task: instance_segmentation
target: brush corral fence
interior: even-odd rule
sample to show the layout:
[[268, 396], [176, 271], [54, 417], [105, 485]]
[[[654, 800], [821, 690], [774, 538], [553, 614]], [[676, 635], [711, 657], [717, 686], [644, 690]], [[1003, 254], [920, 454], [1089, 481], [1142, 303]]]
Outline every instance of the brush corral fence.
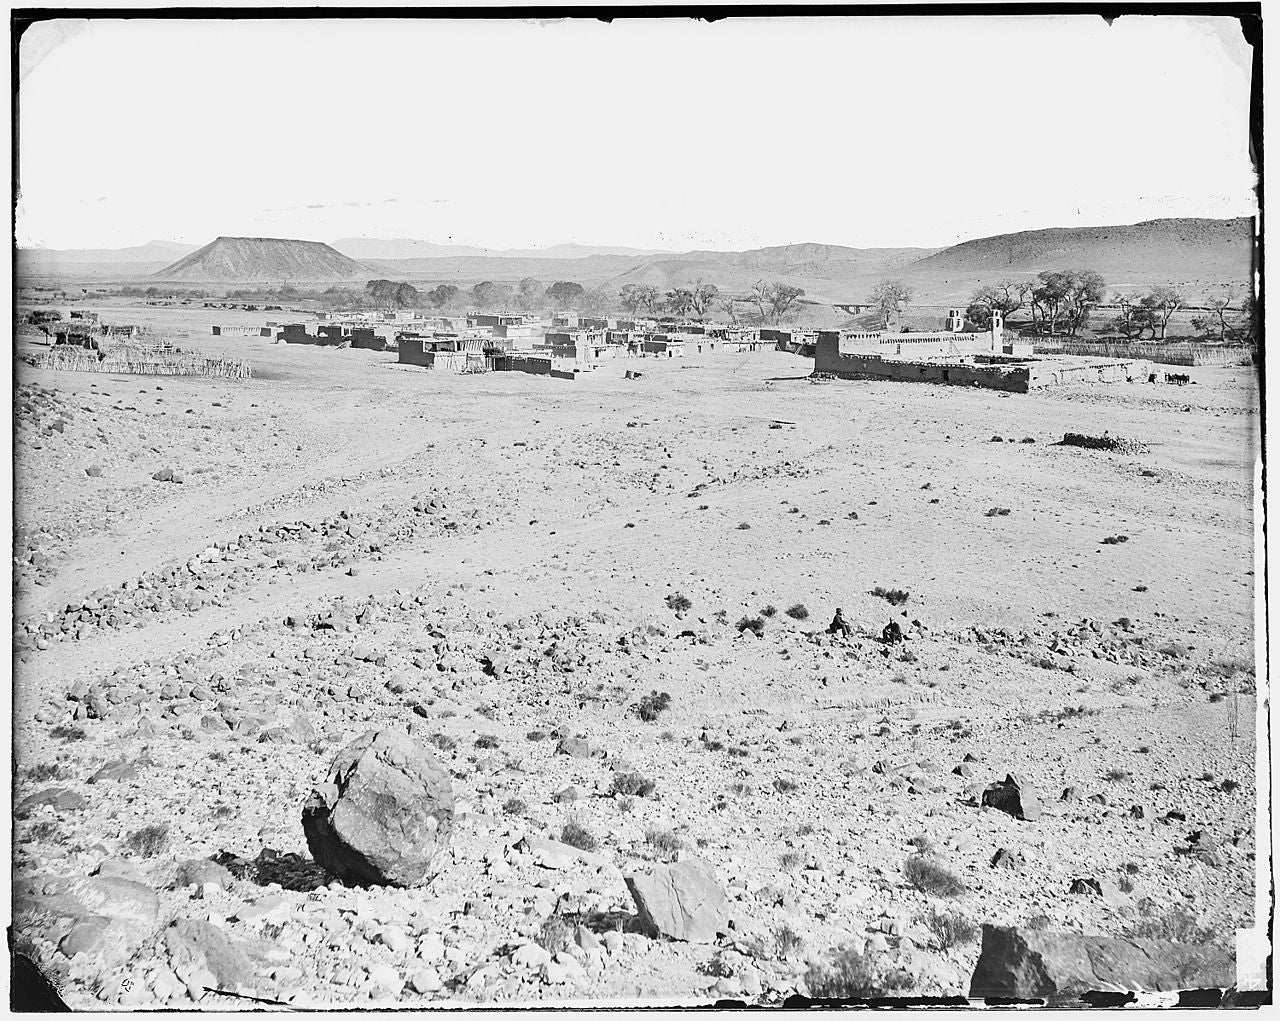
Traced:
[[1252, 364], [1254, 357], [1253, 348], [1248, 346], [1186, 343], [1149, 343], [1116, 341], [1090, 342], [1051, 337], [1028, 335], [1025, 339], [1032, 341], [1038, 354], [1061, 354], [1079, 356], [1142, 360], [1158, 363], [1190, 366], [1243, 365]]
[[58, 345], [25, 357], [26, 362], [36, 367], [59, 370], [173, 376], [198, 376], [222, 378], [248, 378], [253, 375], [250, 362], [222, 357], [213, 358], [182, 350], [166, 343], [141, 345], [113, 344], [105, 353], [73, 345]]

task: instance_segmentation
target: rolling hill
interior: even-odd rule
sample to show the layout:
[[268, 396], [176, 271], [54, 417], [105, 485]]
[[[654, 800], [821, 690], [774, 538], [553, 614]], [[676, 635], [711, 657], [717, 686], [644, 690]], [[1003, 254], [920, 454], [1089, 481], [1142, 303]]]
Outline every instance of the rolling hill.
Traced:
[[287, 239], [231, 237], [220, 237], [152, 275], [155, 280], [186, 282], [325, 282], [365, 280], [378, 274], [371, 268], [344, 255], [322, 242]]
[[1167, 281], [1191, 290], [1247, 281], [1252, 273], [1252, 219], [1219, 220], [1198, 218], [1172, 218], [1147, 221], [1132, 225], [1034, 230], [963, 242], [905, 267], [899, 275], [923, 293], [941, 300], [966, 296], [979, 284], [1004, 277], [1029, 278], [1047, 269], [1088, 268], [1099, 272], [1111, 287], [1143, 287]]
[[75, 249], [61, 250], [42, 248], [26, 248], [19, 251], [18, 266], [22, 274], [32, 276], [84, 275], [93, 277], [114, 273], [121, 276], [146, 275], [195, 250], [197, 246], [165, 241], [151, 241], [143, 245], [114, 249]]

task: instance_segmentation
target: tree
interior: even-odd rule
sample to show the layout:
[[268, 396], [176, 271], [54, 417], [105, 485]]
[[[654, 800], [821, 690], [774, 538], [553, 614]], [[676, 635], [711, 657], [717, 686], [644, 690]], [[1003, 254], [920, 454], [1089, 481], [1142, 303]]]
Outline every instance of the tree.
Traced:
[[651, 312], [659, 305], [660, 297], [657, 289], [654, 285], [629, 283], [623, 286], [619, 295], [619, 299], [622, 307], [633, 314], [637, 314], [641, 309]]
[[366, 295], [380, 303], [385, 303], [390, 306], [406, 308], [417, 307], [419, 303], [419, 293], [413, 286], [407, 283], [400, 283], [388, 280], [370, 280], [366, 285]]
[[1005, 278], [994, 284], [980, 286], [973, 294], [965, 314], [966, 318], [983, 328], [990, 328], [993, 311], [1000, 311], [1005, 320], [1024, 306], [1026, 297], [1031, 288], [1030, 283]]
[[579, 283], [568, 281], [557, 281], [547, 289], [546, 296], [562, 308], [568, 307], [581, 300], [585, 292], [585, 288]]
[[425, 294], [429, 301], [438, 309], [452, 304], [457, 298], [460, 293], [458, 286], [448, 284], [441, 284]]
[[717, 286], [713, 284], [705, 284], [699, 279], [691, 292], [690, 302], [692, 310], [701, 318], [705, 317], [719, 293]]
[[613, 290], [607, 285], [603, 284], [587, 292], [582, 299], [582, 309], [592, 315], [602, 315], [612, 310], [617, 299]]
[[915, 291], [910, 286], [896, 280], [882, 280], [871, 292], [870, 299], [884, 319], [887, 328], [890, 322], [891, 318], [895, 317], [901, 306], [911, 301]]
[[1170, 285], [1158, 285], [1142, 300], [1142, 304], [1150, 310], [1154, 327], [1158, 329], [1160, 341], [1165, 340], [1168, 323], [1173, 315], [1183, 304], [1184, 300], [1179, 292]]
[[692, 291], [687, 288], [676, 288], [666, 292], [666, 306], [671, 313], [678, 317], [685, 317], [692, 310], [694, 296]]
[[542, 284], [534, 278], [527, 277], [520, 280], [516, 294], [516, 301], [522, 310], [532, 310], [542, 307], [545, 297], [545, 290]]
[[1218, 333], [1218, 339], [1220, 343], [1225, 342], [1227, 330], [1227, 313], [1232, 310], [1230, 306], [1235, 297], [1234, 288], [1227, 287], [1206, 299], [1205, 304], [1209, 310], [1206, 332], [1210, 329], [1216, 329]]
[[740, 321], [737, 306], [739, 299], [729, 294], [724, 294], [719, 297], [718, 307], [728, 316], [731, 323], [736, 324]]
[[1067, 272], [1068, 286], [1065, 307], [1070, 336], [1077, 336], [1080, 329], [1087, 326], [1090, 315], [1093, 309], [1104, 300], [1106, 289], [1105, 279], [1094, 270], [1072, 270]]
[[511, 295], [511, 289], [509, 285], [487, 281], [475, 285], [471, 290], [471, 297], [473, 302], [478, 308], [499, 310], [509, 302]]
[[793, 311], [798, 301], [805, 293], [803, 289], [781, 282], [766, 283], [758, 280], [746, 300], [756, 305], [760, 318], [763, 322], [776, 324], [780, 322]]

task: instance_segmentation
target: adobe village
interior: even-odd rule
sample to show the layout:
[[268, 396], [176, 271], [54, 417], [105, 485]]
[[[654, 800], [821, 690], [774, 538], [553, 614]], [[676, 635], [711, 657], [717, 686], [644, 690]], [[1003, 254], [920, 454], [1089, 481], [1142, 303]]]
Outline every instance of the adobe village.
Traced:
[[406, 243], [220, 238], [201, 248], [19, 253], [15, 399], [14, 945], [74, 1009], [261, 1009], [594, 1003], [779, 1005], [828, 998], [1015, 996], [1076, 1004], [1091, 990], [1233, 989], [1239, 950], [1267, 920], [1255, 842], [1254, 473], [1260, 435], [1251, 220], [1159, 220], [1132, 226], [1025, 232], [934, 250], [857, 250], [808, 244], [749, 252], [405, 254]]

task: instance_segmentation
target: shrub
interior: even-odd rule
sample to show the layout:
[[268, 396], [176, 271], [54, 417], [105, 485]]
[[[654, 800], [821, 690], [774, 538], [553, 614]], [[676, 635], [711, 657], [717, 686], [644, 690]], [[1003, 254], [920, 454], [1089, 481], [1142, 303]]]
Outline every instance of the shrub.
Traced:
[[531, 730], [526, 735], [526, 739], [532, 742], [540, 741], [546, 738], [546, 732], [539, 730]]
[[1025, 444], [1030, 443], [1035, 443], [1036, 441], [1034, 437], [1027, 436], [1023, 438], [1020, 442]]
[[504, 803], [503, 808], [504, 813], [508, 815], [523, 815], [527, 810], [527, 804], [522, 800], [514, 797], [509, 799]]
[[547, 952], [553, 954], [565, 951], [574, 943], [575, 926], [570, 920], [560, 915], [552, 915], [544, 923], [537, 939], [538, 945]]
[[163, 851], [167, 845], [169, 834], [169, 826], [165, 824], [157, 824], [141, 828], [129, 835], [126, 841], [126, 845], [129, 849], [145, 858], [153, 857]]
[[1131, 775], [1128, 771], [1122, 770], [1117, 768], [1113, 768], [1104, 774], [1104, 779], [1111, 783], [1120, 782], [1129, 779]]
[[877, 586], [869, 593], [876, 597], [883, 598], [892, 605], [900, 605], [905, 603], [909, 598], [909, 592], [897, 589], [886, 589], [881, 586]]
[[25, 778], [32, 782], [39, 783], [59, 778], [62, 773], [61, 766], [56, 763], [42, 763], [22, 770]]
[[934, 849], [933, 842], [929, 839], [927, 835], [921, 834], [910, 839], [908, 843], [915, 847], [920, 854], [927, 854]]
[[59, 836], [59, 829], [55, 822], [48, 820], [42, 820], [31, 825], [26, 832], [26, 840], [39, 843], [46, 843], [55, 842], [55, 838]]
[[656, 784], [637, 772], [614, 773], [612, 785], [612, 793], [617, 794], [647, 797], [655, 790]]
[[810, 965], [805, 975], [805, 982], [811, 998], [818, 999], [871, 999], [883, 997], [890, 992], [899, 991], [909, 988], [911, 983], [909, 976], [902, 972], [894, 972], [879, 978], [875, 976], [862, 957], [855, 949], [848, 947], [839, 951], [828, 966], [815, 962]]
[[1117, 884], [1119, 890], [1125, 893], [1129, 893], [1133, 891], [1135, 887], [1133, 881], [1127, 876], [1121, 876]]
[[944, 897], [953, 897], [967, 892], [964, 883], [944, 865], [936, 860], [923, 854], [918, 854], [908, 859], [903, 870], [907, 880], [921, 892]]
[[1239, 788], [1240, 784], [1234, 780], [1228, 779], [1224, 779], [1219, 786], [1219, 790], [1225, 793], [1231, 793]]
[[492, 749], [497, 748], [499, 743], [497, 738], [493, 735], [483, 734], [478, 737], [475, 741], [475, 747], [481, 749]]
[[767, 618], [771, 618], [777, 614], [777, 608], [772, 604], [767, 604], [760, 612], [761, 616]]
[[1011, 514], [1011, 509], [1005, 507], [993, 506], [985, 512], [985, 516], [989, 517], [1002, 516], [1007, 516]]
[[798, 784], [787, 778], [780, 777], [773, 780], [773, 787], [780, 793], [789, 793], [798, 789]]
[[765, 623], [764, 619], [759, 617], [751, 618], [744, 616], [735, 625], [738, 632], [742, 633], [748, 630], [752, 631], [757, 637], [762, 637], [765, 627]]
[[790, 851], [780, 855], [779, 864], [784, 871], [789, 871], [799, 866], [803, 860], [802, 856], [798, 852]]
[[729, 746], [727, 752], [731, 757], [746, 758], [750, 756], [750, 752], [747, 748], [739, 746]]
[[804, 604], [800, 603], [796, 603], [784, 611], [787, 616], [795, 620], [800, 621], [808, 619], [810, 614]]
[[1049, 916], [1042, 914], [1038, 914], [1029, 918], [1027, 922], [1027, 928], [1033, 930], [1041, 931], [1050, 929], [1053, 923]]
[[80, 727], [65, 725], [56, 726], [50, 730], [50, 736], [59, 740], [72, 741], [82, 740], [85, 736], [85, 731]]
[[682, 848], [683, 843], [674, 831], [651, 829], [646, 832], [646, 843], [659, 853], [673, 855]]
[[978, 925], [956, 912], [940, 912], [935, 909], [926, 920], [928, 927], [935, 937], [939, 949], [944, 950], [974, 942], [979, 938], [981, 931]]
[[1148, 898], [1139, 905], [1144, 917], [1124, 929], [1122, 935], [1131, 938], [1141, 938], [1167, 940], [1205, 945], [1210, 944], [1220, 944], [1231, 937], [1230, 931], [1201, 927], [1193, 914], [1184, 908], [1178, 907], [1167, 909]]
[[717, 740], [704, 740], [703, 742], [704, 750], [710, 752], [716, 752], [724, 749], [724, 744]]
[[571, 820], [562, 827], [560, 838], [561, 842], [582, 850], [589, 851], [595, 850], [598, 845], [598, 840], [591, 832], [578, 822]]
[[692, 605], [692, 601], [687, 597], [680, 593], [673, 593], [666, 597], [665, 602], [668, 607], [674, 611], [679, 612], [683, 612], [689, 610]]
[[1105, 545], [1113, 545], [1127, 542], [1129, 537], [1126, 535], [1121, 534], [1117, 535], [1105, 537], [1100, 541]]
[[739, 530], [747, 530], [751, 528], [750, 524], [746, 522], [741, 522], [735, 527]]
[[644, 696], [636, 706], [636, 712], [640, 719], [646, 722], [651, 722], [657, 719], [659, 715], [669, 707], [671, 700], [669, 693], [653, 691], [650, 695]]

